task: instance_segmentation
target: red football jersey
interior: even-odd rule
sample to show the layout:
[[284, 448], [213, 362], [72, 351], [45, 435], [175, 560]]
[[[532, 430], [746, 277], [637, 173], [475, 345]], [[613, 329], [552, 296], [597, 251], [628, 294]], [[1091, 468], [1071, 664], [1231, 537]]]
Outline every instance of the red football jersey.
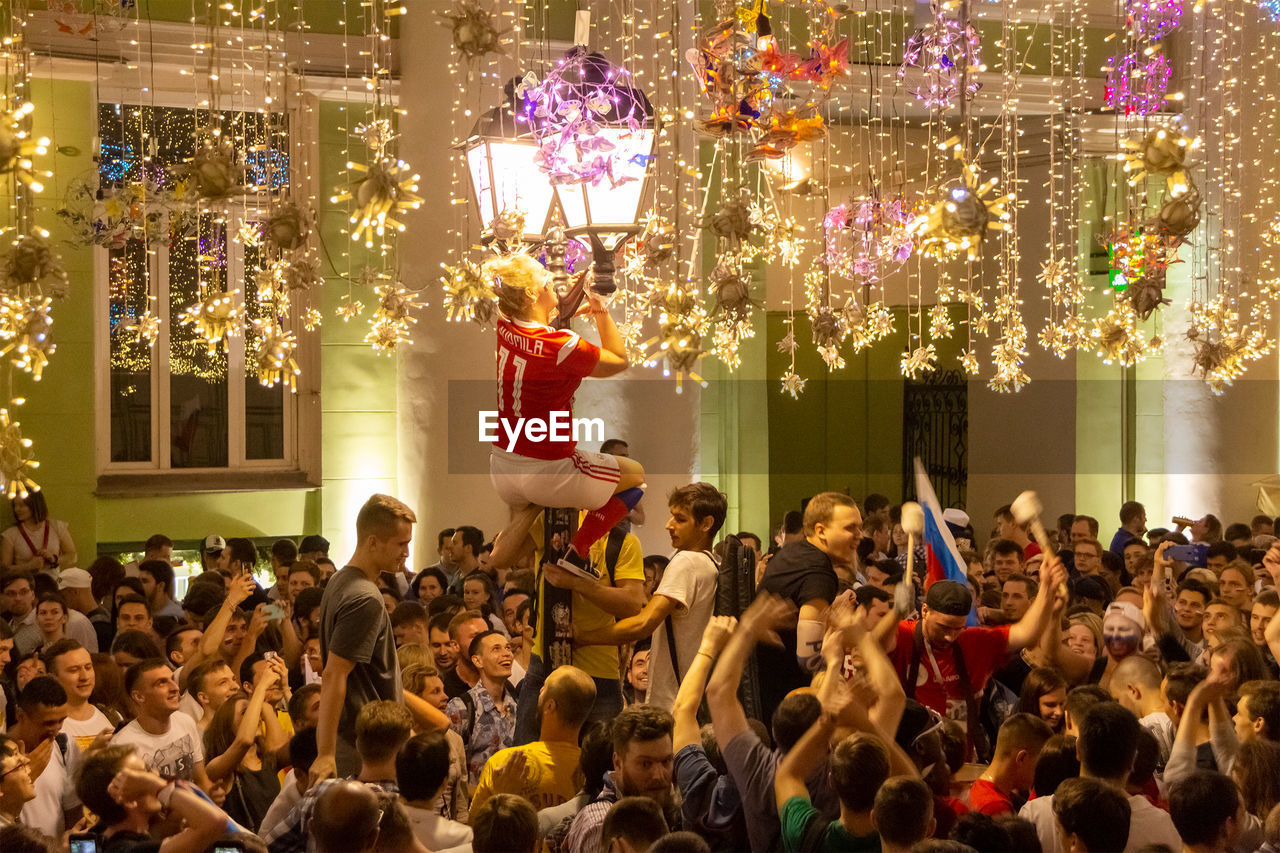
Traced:
[[600, 357], [600, 348], [569, 330], [558, 330], [546, 325], [515, 320], [502, 316], [497, 321], [498, 444], [505, 449], [521, 418], [527, 423], [537, 421], [549, 425], [544, 440], [531, 440], [524, 429], [520, 429], [512, 452], [522, 456], [548, 460], [568, 458], [575, 450], [570, 421], [565, 439], [552, 435], [553, 413], [566, 412], [571, 420], [573, 397], [583, 378], [591, 374]]

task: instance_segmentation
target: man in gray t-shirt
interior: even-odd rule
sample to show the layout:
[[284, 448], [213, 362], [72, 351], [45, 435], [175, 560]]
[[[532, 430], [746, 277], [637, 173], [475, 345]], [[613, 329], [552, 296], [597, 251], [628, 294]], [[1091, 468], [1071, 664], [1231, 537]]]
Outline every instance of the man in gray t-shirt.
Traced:
[[401, 571], [407, 557], [415, 517], [411, 509], [393, 497], [374, 494], [359, 512], [356, 524], [358, 544], [348, 565], [334, 575], [325, 587], [320, 614], [320, 639], [323, 670], [317, 736], [318, 756], [311, 770], [313, 779], [358, 773], [361, 761], [355, 750], [355, 720], [362, 706], [378, 700], [403, 701], [398, 662], [390, 619], [375, 581], [381, 573]]

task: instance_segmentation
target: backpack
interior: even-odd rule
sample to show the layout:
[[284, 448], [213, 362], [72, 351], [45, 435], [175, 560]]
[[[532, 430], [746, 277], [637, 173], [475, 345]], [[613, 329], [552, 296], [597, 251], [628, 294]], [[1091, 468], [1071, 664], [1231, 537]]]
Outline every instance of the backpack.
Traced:
[[[737, 536], [729, 535], [725, 540], [724, 558], [720, 564], [714, 611], [715, 615], [740, 617], [756, 596], [756, 565], [758, 557], [754, 549], [743, 544]], [[748, 718], [761, 719], [763, 715], [759, 692], [759, 674], [756, 654], [747, 656], [738, 690], [739, 699]]]

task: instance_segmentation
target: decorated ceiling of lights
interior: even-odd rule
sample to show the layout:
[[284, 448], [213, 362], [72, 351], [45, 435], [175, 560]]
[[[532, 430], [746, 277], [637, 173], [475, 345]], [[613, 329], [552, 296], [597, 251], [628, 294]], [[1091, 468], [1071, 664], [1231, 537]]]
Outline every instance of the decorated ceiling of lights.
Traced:
[[[1280, 177], [1270, 143], [1279, 124], [1276, 4], [1254, 0], [1118, 0], [1124, 15], [1097, 20], [1094, 0], [934, 0], [928, 5], [891, 0], [720, 0], [698, 4], [620, 0], [580, 38], [636, 100], [627, 106], [575, 84], [585, 53], [570, 54], [548, 3], [458, 0], [428, 8], [386, 0], [343, 0], [340, 18], [348, 57], [348, 157], [344, 183], [318, 190], [348, 213], [343, 242], [326, 245], [318, 225], [319, 194], [295, 178], [306, 166], [287, 118], [301, 97], [299, 60], [284, 49], [286, 34], [307, 32], [308, 3], [194, 0], [189, 74], [196, 107], [180, 122], [149, 106], [145, 46], [136, 38], [137, 91], [120, 95], [114, 149], [104, 136], [94, 172], [55, 180], [57, 214], [71, 243], [110, 249], [113, 363], [145, 358], [162, 333], [153, 255], [160, 247], [190, 246], [190, 280], [168, 285], [170, 333], [190, 345], [173, 370], [225, 372], [228, 339], [243, 336], [246, 370], [265, 384], [296, 388], [298, 340], [321, 326], [316, 287], [344, 287], [338, 318], [367, 324], [366, 342], [378, 352], [394, 353], [436, 297], [450, 320], [489, 322], [495, 307], [486, 261], [509, 250], [548, 256], [545, 246], [520, 242], [526, 211], [506, 208], [485, 221], [470, 196], [465, 164], [454, 156], [451, 252], [440, 279], [402, 269], [398, 254], [409, 211], [419, 207], [418, 175], [400, 156], [392, 81], [395, 18], [406, 13], [433, 15], [452, 37], [453, 137], [461, 144], [498, 83], [509, 79], [536, 136], [539, 168], [558, 186], [623, 185], [625, 168], [639, 162], [651, 179], [635, 235], [618, 246], [615, 305], [625, 339], [639, 361], [681, 381], [707, 356], [737, 368], [742, 341], [763, 328], [764, 278], [786, 291], [787, 332], [771, 344], [790, 357], [781, 388], [795, 396], [805, 389], [795, 353], [812, 346], [833, 372], [852, 354], [906, 331], [899, 367], [907, 378], [954, 367], [1010, 393], [1032, 381], [1024, 365], [1033, 346], [1064, 357], [1085, 352], [1128, 367], [1166, 346], [1191, 353], [1196, 372], [1218, 393], [1276, 345], [1271, 315], [1280, 249]], [[5, 26], [0, 114], [0, 174], [7, 184], [0, 242], [0, 350], [8, 375], [0, 421], [0, 462], [10, 494], [29, 488], [30, 450], [13, 415], [16, 372], [38, 380], [55, 348], [50, 333], [56, 302], [69, 294], [58, 250], [34, 201], [48, 177], [48, 141], [32, 137], [30, 0], [12, 0]], [[133, 0], [67, 0], [40, 5], [62, 33], [89, 41], [146, 24]], [[637, 155], [601, 128], [631, 122], [648, 109], [658, 139], [650, 155]], [[591, 261], [591, 248], [571, 240], [564, 260], [570, 272]], [[244, 276], [232, 280], [227, 241], [243, 244]], [[226, 95], [226, 80], [255, 91], [256, 109]], [[1190, 299], [1170, 298], [1168, 276], [1188, 280]], [[1027, 244], [1046, 257], [1038, 271], [1021, 262]]]

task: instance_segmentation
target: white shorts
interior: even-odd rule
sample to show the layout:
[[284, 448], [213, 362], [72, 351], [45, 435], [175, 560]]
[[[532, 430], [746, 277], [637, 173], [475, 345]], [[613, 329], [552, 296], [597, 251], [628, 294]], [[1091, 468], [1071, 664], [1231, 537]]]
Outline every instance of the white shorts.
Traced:
[[616, 490], [620, 475], [619, 463], [614, 455], [576, 449], [572, 456], [556, 460], [543, 460], [514, 454], [495, 447], [491, 449], [490, 466], [492, 483], [500, 498], [511, 507], [531, 504], [547, 507], [569, 507], [590, 510], [598, 509], [610, 500]]

